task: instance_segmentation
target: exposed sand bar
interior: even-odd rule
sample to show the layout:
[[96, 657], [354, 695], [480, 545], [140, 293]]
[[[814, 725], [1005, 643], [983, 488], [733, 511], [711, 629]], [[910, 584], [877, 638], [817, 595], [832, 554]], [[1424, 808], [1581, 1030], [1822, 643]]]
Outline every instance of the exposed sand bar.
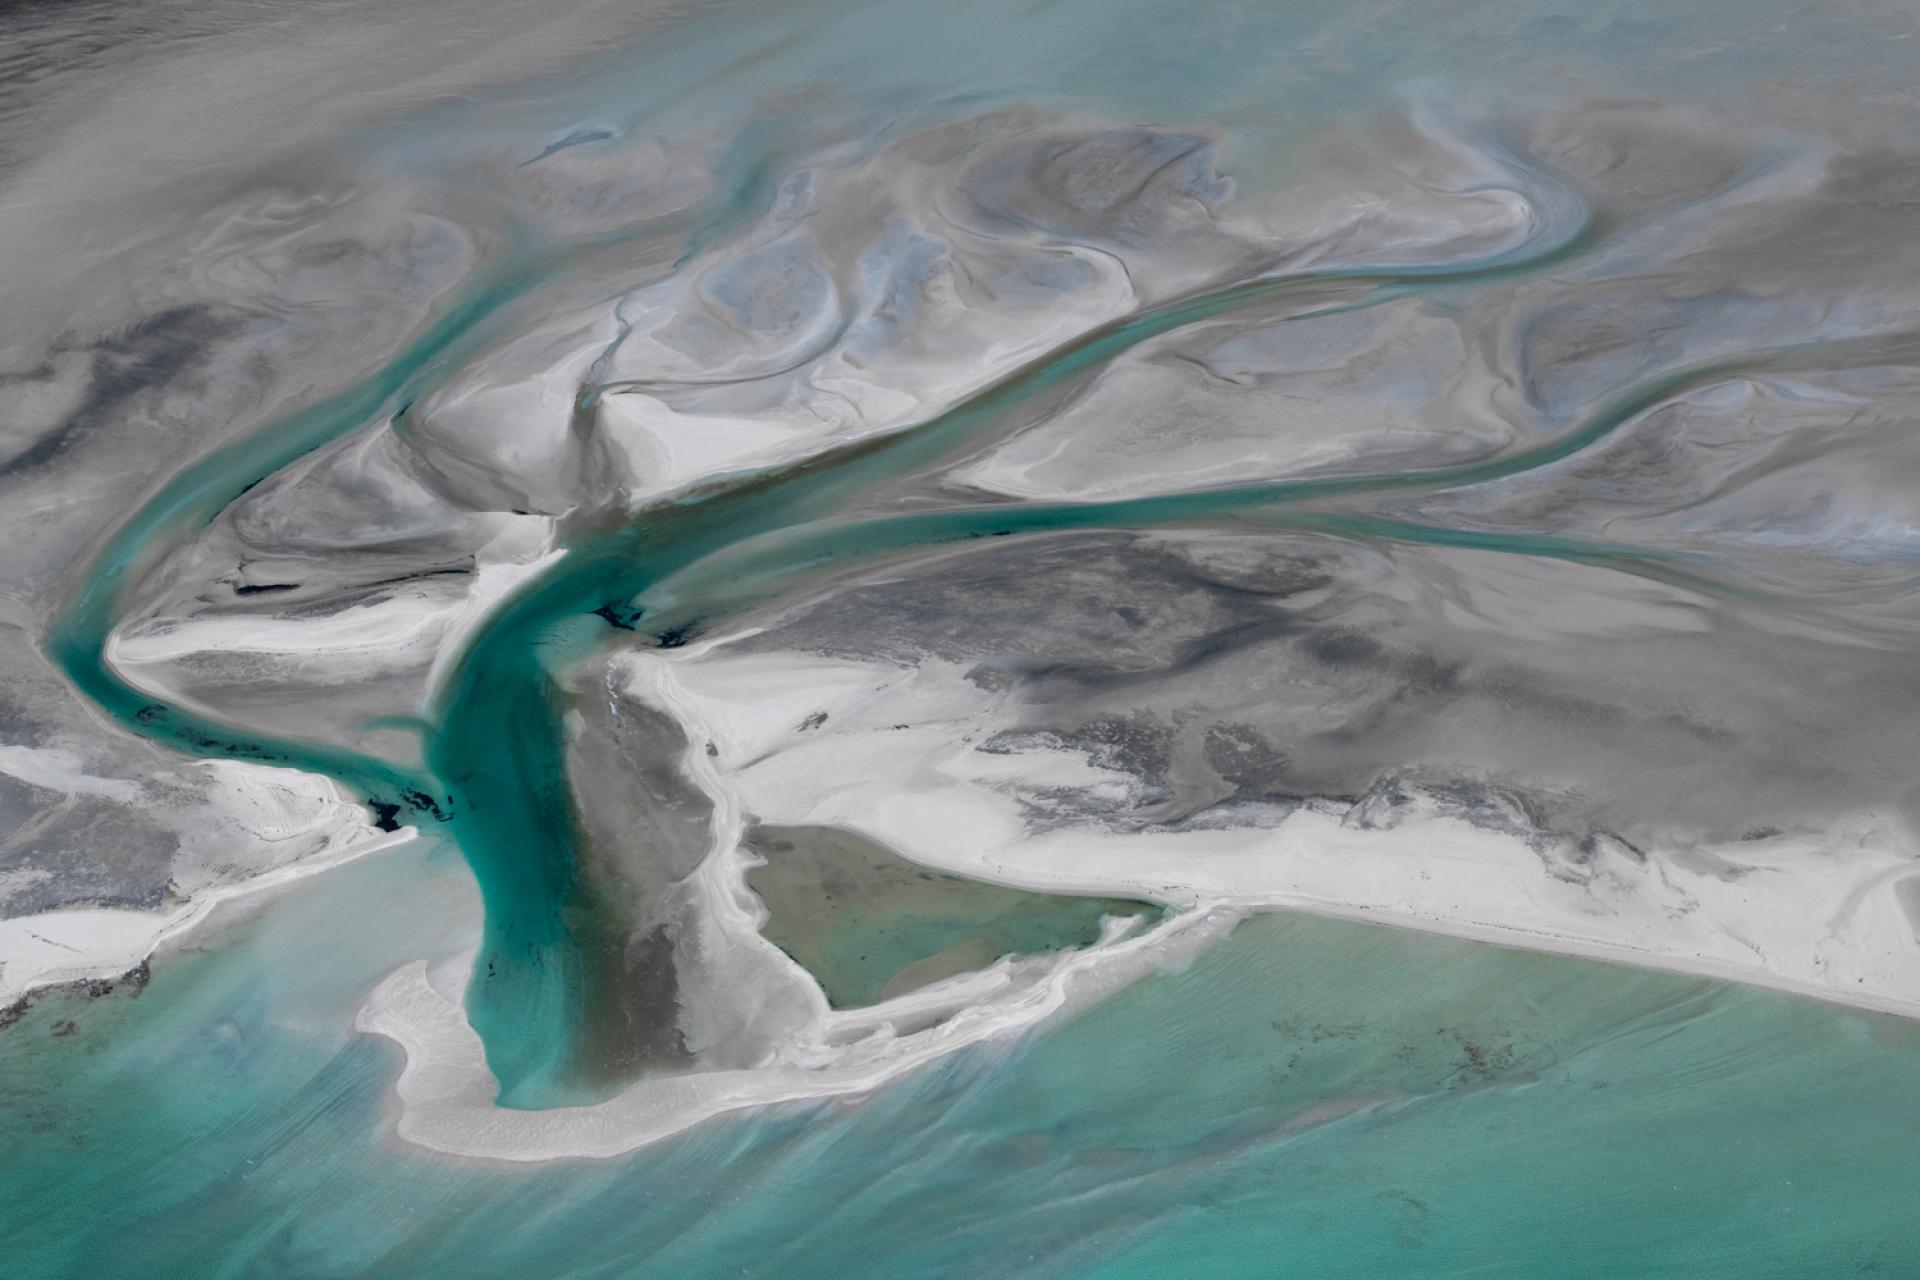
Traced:
[[[1443, 813], [1412, 813], [1386, 829], [1371, 829], [1330, 810], [1299, 809], [1274, 826], [1129, 833], [1079, 828], [1031, 832], [1004, 784], [1008, 770], [1028, 779], [1051, 770], [1063, 781], [1098, 770], [1071, 750], [996, 757], [975, 752], [963, 739], [985, 737], [995, 727], [987, 698], [953, 670], [911, 670], [798, 656], [729, 657], [718, 648], [680, 661], [675, 674], [719, 745], [721, 767], [737, 761], [740, 802], [766, 822], [835, 824], [857, 830], [926, 867], [1033, 890], [1142, 897], [1178, 906], [1226, 902], [1250, 908], [1300, 909], [1768, 986], [1867, 1008], [1920, 1017], [1920, 941], [1900, 888], [1920, 878], [1905, 834], [1874, 814], [1821, 833], [1781, 833], [1716, 848], [1635, 851], [1602, 843], [1576, 880], [1523, 840]], [[833, 733], [795, 735], [791, 727], [823, 709]]]
[[[1717, 853], [1742, 859], [1739, 875], [1611, 850], [1585, 884], [1554, 877], [1526, 842], [1444, 815], [1417, 816], [1387, 830], [1355, 828], [1331, 813], [1300, 810], [1273, 828], [1129, 834], [1026, 830], [1017, 806], [979, 767], [1006, 762], [967, 751], [974, 689], [935, 663], [913, 671], [789, 655], [739, 657], [714, 643], [627, 657], [633, 688], [681, 718], [690, 772], [716, 801], [715, 843], [701, 872], [715, 945], [734, 948], [732, 1001], [751, 1007], [800, 974], [757, 933], [767, 915], [743, 889], [752, 862], [742, 817], [849, 828], [923, 866], [986, 883], [1038, 891], [1135, 897], [1185, 909], [1146, 931], [1112, 918], [1098, 943], [1054, 956], [1014, 958], [858, 1009], [835, 1011], [819, 998], [757, 1066], [645, 1079], [604, 1103], [536, 1112], [499, 1109], [480, 1043], [460, 1010], [464, 966], [408, 966], [387, 977], [360, 1012], [356, 1026], [396, 1041], [408, 1056], [397, 1090], [399, 1137], [453, 1155], [514, 1161], [616, 1156], [733, 1109], [862, 1093], [964, 1046], [1020, 1034], [1209, 946], [1249, 911], [1293, 910], [1768, 987], [1878, 1011], [1920, 1017], [1912, 926], [1896, 888], [1914, 873], [1898, 842], [1869, 822], [1814, 849], [1789, 837]], [[1070, 779], [1090, 765], [1064, 751], [1054, 760], [1023, 758], [1018, 767]], [[804, 728], [810, 710], [828, 710], [831, 735]]]

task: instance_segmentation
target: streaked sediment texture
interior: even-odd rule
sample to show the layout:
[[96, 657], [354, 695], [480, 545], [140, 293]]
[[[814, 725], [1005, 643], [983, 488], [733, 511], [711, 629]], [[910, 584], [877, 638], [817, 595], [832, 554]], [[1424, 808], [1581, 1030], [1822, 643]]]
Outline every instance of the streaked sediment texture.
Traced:
[[13, 278], [0, 328], [0, 610], [0, 975], [11, 1203], [27, 1274], [1126, 1275], [1359, 1274], [1846, 1274], [1905, 1264], [1911, 1077], [1920, 976], [1916, 682], [1920, 138], [1911, 14], [1899, 6], [1407, 5], [435, 4], [26, 8], [0, 16], [0, 244]]

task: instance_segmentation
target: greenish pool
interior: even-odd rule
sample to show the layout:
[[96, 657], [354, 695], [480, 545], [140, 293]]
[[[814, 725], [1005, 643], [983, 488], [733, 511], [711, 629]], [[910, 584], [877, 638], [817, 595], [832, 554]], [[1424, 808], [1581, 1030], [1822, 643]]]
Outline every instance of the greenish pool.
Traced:
[[1090, 945], [1099, 939], [1104, 917], [1156, 917], [1158, 907], [1124, 899], [1037, 894], [938, 873], [912, 864], [859, 833], [836, 828], [763, 826], [751, 833], [747, 847], [765, 862], [747, 871], [746, 882], [770, 913], [760, 932], [809, 971], [836, 1009], [866, 1006], [950, 976], [982, 969], [1006, 955], [1028, 955]]
[[[21, 1280], [224, 1278], [1055, 1277], [1775, 1277], [1920, 1276], [1920, 1026], [1771, 993], [1307, 918], [1256, 918], [1183, 971], [1153, 978], [1040, 1035], [962, 1052], [869, 1098], [735, 1115], [625, 1159], [521, 1168], [444, 1159], [399, 1145], [390, 1128], [397, 1051], [349, 1028], [370, 987], [400, 963], [477, 953], [466, 1004], [508, 1106], [538, 1108], [608, 1088], [591, 1030], [616, 990], [626, 921], [578, 857], [561, 722], [568, 672], [605, 645], [671, 643], [844, 566], [967, 539], [1110, 527], [1248, 524], [1558, 556], [1685, 582], [1689, 562], [1577, 539], [1440, 529], [1322, 510], [1320, 498], [1494, 480], [1567, 457], [1657, 401], [1716, 378], [1887, 360], [1888, 348], [1840, 341], [1708, 361], [1632, 385], [1537, 449], [1453, 470], [1269, 484], [1126, 502], [913, 510], [872, 500], [1156, 335], [1294, 295], [1348, 308], [1414, 295], [1464, 307], [1485, 283], [1576, 273], [1607, 225], [1571, 214], [1515, 253], [1448, 267], [1326, 273], [1206, 290], [1096, 329], [906, 434], [645, 510], [569, 520], [563, 559], [504, 603], [459, 659], [423, 728], [417, 765], [232, 726], [130, 687], [102, 659], [133, 585], [253, 484], [331, 442], [393, 421], [614, 240], [516, 238], [404, 349], [360, 382], [212, 452], [167, 481], [108, 538], [47, 644], [72, 684], [124, 729], [194, 756], [244, 759], [324, 773], [426, 839], [240, 911], [162, 962], [139, 994], [47, 994], [0, 1041], [0, 1275]], [[1870, 23], [1826, 45], [1797, 38], [1792, 7], [1475, 3], [1432, 12], [1314, 3], [1229, 9], [1126, 3], [796, 6], [764, 30], [721, 5], [713, 32], [629, 70], [625, 88], [682, 132], [731, 128], [748, 98], [820, 103], [869, 81], [902, 122], [998, 109], [1221, 125], [1255, 150], [1248, 190], [1305, 163], [1306, 121], [1363, 120], [1418, 99], [1522, 114], [1565, 81], [1628, 104], [1732, 85], [1909, 85], [1901, 44]], [[1095, 903], [1040, 917], [981, 895], [930, 923], [887, 903], [876, 933], [820, 927], [782, 935], [849, 1004], [986, 955], [1083, 939]], [[710, 193], [668, 221], [693, 254], [756, 227], [780, 192], [809, 111], [789, 104], [717, 149]], [[591, 112], [620, 96], [596, 80]]]

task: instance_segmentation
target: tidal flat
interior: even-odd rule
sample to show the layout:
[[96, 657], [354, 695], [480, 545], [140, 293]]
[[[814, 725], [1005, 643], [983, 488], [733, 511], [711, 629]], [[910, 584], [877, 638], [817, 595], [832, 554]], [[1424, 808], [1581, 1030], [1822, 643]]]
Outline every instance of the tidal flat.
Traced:
[[0, 1270], [38, 1276], [1904, 1275], [1920, 1009], [1918, 323], [1911, 216], [1920, 186], [1920, 42], [1901, 4], [1659, 6], [1644, 0], [1256, 5], [438, 0], [392, 6], [81, 2], [0, 12], [0, 385], [0, 1100]]

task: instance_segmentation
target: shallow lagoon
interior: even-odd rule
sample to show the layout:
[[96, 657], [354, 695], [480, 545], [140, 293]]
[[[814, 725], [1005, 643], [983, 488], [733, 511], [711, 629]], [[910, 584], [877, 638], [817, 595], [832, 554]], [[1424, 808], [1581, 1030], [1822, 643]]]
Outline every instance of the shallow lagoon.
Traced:
[[837, 1009], [869, 1005], [944, 978], [985, 968], [999, 958], [1087, 946], [1099, 940], [1103, 916], [1152, 918], [1160, 913], [1150, 904], [1112, 899], [1041, 895], [941, 874], [918, 867], [856, 832], [830, 828], [759, 828], [746, 846], [765, 862], [747, 873], [747, 884], [770, 912], [760, 932], [808, 970]]

